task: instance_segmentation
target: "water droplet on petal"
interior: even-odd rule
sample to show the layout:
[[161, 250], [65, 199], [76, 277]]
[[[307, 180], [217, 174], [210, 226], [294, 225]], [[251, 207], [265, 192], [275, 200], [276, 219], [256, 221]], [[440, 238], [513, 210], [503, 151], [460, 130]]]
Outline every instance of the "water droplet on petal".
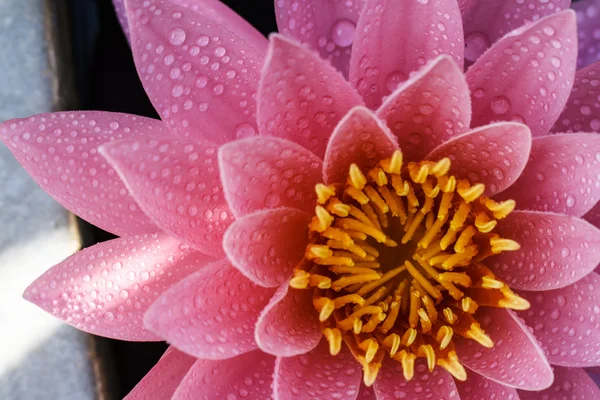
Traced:
[[334, 23], [331, 30], [331, 34], [333, 42], [338, 46], [345, 48], [351, 46], [354, 40], [356, 25], [351, 21], [347, 19], [342, 19]]
[[490, 101], [490, 106], [493, 112], [497, 114], [504, 114], [509, 111], [510, 106], [510, 102], [506, 97], [502, 96], [498, 96], [494, 98]]
[[468, 34], [465, 38], [465, 50], [464, 55], [467, 60], [473, 62], [477, 60], [490, 46], [490, 41], [486, 35], [480, 32], [473, 32]]
[[169, 38], [169, 42], [172, 44], [177, 46], [182, 44], [185, 40], [186, 38], [186, 34], [184, 30], [180, 28], [174, 28], [170, 33]]

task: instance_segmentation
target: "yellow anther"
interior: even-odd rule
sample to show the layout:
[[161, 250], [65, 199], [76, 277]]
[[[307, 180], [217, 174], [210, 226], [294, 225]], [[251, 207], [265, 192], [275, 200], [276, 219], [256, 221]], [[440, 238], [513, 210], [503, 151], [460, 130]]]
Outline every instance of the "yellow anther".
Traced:
[[338, 309], [348, 304], [352, 303], [361, 306], [364, 304], [365, 300], [360, 296], [356, 294], [349, 294], [344, 296], [338, 297], [333, 300], [335, 305], [335, 308]]
[[323, 330], [323, 334], [329, 344], [329, 351], [332, 356], [335, 356], [340, 353], [342, 341], [342, 336], [340, 330], [336, 328], [326, 328]]
[[431, 170], [431, 173], [438, 177], [438, 178], [448, 173], [451, 166], [451, 162], [449, 158], [445, 157], [437, 162]]
[[513, 200], [509, 200], [501, 202], [496, 202], [491, 199], [486, 199], [485, 205], [489, 210], [493, 212], [493, 216], [498, 219], [502, 219], [509, 215], [514, 209], [517, 203]]
[[482, 282], [481, 286], [484, 288], [489, 289], [500, 289], [504, 287], [505, 286], [503, 282], [488, 276], [484, 276], [483, 278], [482, 276]]
[[361, 331], [362, 329], [363, 323], [361, 319], [357, 318], [352, 321], [352, 329], [354, 333], [358, 335]]
[[430, 319], [426, 312], [423, 308], [420, 308], [417, 312], [420, 318], [422, 332], [426, 334], [430, 332], [432, 327], [432, 324]]
[[329, 212], [335, 215], [342, 217], [347, 217], [349, 214], [350, 210], [350, 206], [346, 204], [343, 203], [336, 198], [330, 200], [326, 207]]
[[367, 196], [370, 200], [370, 201], [374, 203], [377, 208], [384, 213], [386, 213], [389, 211], [389, 207], [379, 194], [374, 188], [369, 185], [370, 186], [365, 186], [364, 191]]
[[444, 316], [446, 321], [451, 325], [453, 325], [458, 319], [458, 318], [450, 308], [445, 308], [443, 311]]
[[425, 163], [421, 164], [410, 162], [408, 165], [408, 171], [411, 178], [415, 183], [423, 183], [426, 179], [429, 174], [430, 169], [429, 165]]
[[494, 237], [490, 239], [491, 250], [493, 254], [498, 254], [507, 251], [515, 251], [520, 249], [519, 243], [513, 240], [504, 238]]
[[484, 213], [477, 213], [476, 216], [475, 221], [475, 225], [479, 231], [480, 232], [484, 233], [488, 233], [492, 231], [496, 226], [497, 225], [497, 221], [492, 219], [490, 219], [488, 215]]
[[310, 275], [305, 271], [301, 270], [296, 270], [294, 274], [294, 277], [290, 280], [289, 284], [291, 288], [298, 289], [305, 289], [308, 287]]
[[368, 204], [369, 200], [369, 198], [360, 190], [352, 186], [348, 186], [345, 190], [344, 193], [346, 194], [356, 201], [360, 204]]
[[308, 259], [323, 258], [330, 257], [334, 254], [333, 253], [329, 248], [328, 246], [324, 245], [309, 244], [307, 247], [307, 252], [306, 250], [305, 255]]
[[457, 231], [461, 229], [469, 215], [471, 210], [471, 205], [468, 203], [461, 203], [458, 209], [455, 213], [450, 223], [450, 230]]
[[457, 184], [457, 192], [466, 202], [470, 203], [478, 198], [484, 193], [485, 189], [485, 185], [481, 183], [476, 184], [471, 186], [468, 180], [460, 180]]
[[327, 186], [323, 184], [320, 183], [315, 186], [315, 191], [317, 195], [317, 201], [319, 204], [323, 204], [327, 203], [328, 200], [336, 194], [335, 187], [331, 185]]
[[360, 169], [357, 165], [353, 163], [350, 167], [349, 172], [349, 179], [350, 183], [354, 188], [358, 190], [362, 190], [366, 184], [367, 180]]
[[380, 164], [384, 171], [390, 174], [400, 174], [403, 162], [403, 156], [401, 150], [395, 150], [391, 158], [382, 160]]
[[457, 253], [462, 253], [465, 251], [465, 247], [470, 244], [473, 237], [477, 232], [474, 227], [470, 225], [462, 231], [455, 244], [454, 249]]
[[402, 344], [407, 347], [408, 347], [412, 345], [416, 339], [418, 334], [417, 330], [413, 328], [410, 328], [406, 330], [402, 336]]
[[451, 327], [447, 326], [442, 326], [438, 331], [436, 336], [436, 340], [440, 343], [440, 349], [442, 350], [446, 348], [450, 343], [453, 336], [453, 330]]
[[421, 186], [422, 189], [426, 197], [431, 198], [436, 198], [438, 195], [440, 191], [440, 187], [437, 185], [433, 186], [431, 182], [432, 181], [426, 180]]
[[512, 292], [507, 286], [500, 289], [504, 297], [504, 299], [499, 300], [498, 305], [503, 308], [507, 308], [520, 311], [530, 309], [530, 303], [525, 299]]
[[333, 312], [335, 308], [334, 301], [326, 297], [318, 297], [313, 299], [313, 304], [315, 308], [319, 313], [319, 320], [322, 322], [326, 321], [330, 317]]
[[403, 375], [406, 381], [410, 381], [414, 376], [414, 363], [416, 358], [415, 354], [407, 352], [406, 350], [402, 350], [397, 353], [394, 359], [398, 361], [402, 364], [403, 370]]
[[379, 186], [382, 186], [387, 185], [388, 181], [387, 177], [384, 171], [380, 168], [372, 168], [374, 169], [370, 170], [368, 174], [372, 181], [376, 183], [378, 187]]
[[460, 381], [464, 381], [468, 378], [465, 370], [461, 363], [459, 362], [458, 357], [455, 351], [450, 351], [446, 359], [437, 359], [437, 365], [443, 368], [449, 372], [453, 377]]
[[394, 333], [389, 335], [384, 339], [383, 344], [389, 351], [389, 355], [393, 358], [399, 349], [399, 347], [401, 343], [401, 339], [399, 335]]
[[348, 257], [339, 257], [331, 256], [333, 257], [317, 258], [316, 258], [311, 261], [318, 265], [337, 265], [354, 266], [354, 262], [352, 258]]
[[476, 341], [483, 346], [487, 348], [493, 348], [494, 344], [491, 338], [483, 331], [478, 323], [474, 322], [471, 325], [468, 331], [463, 335], [466, 337]]
[[425, 295], [426, 296], [422, 296], [422, 302], [425, 307], [425, 311], [426, 310], [430, 320], [434, 323], [436, 322], [438, 317], [438, 313], [435, 307], [435, 305], [429, 296]]
[[374, 339], [367, 339], [359, 344], [359, 348], [360, 348], [365, 351], [365, 361], [370, 364], [373, 360], [379, 348], [379, 346], [378, 342]]
[[478, 308], [478, 304], [473, 300], [469, 297], [463, 297], [461, 301], [461, 307], [463, 311], [470, 314], [474, 314]]
[[402, 197], [407, 196], [409, 192], [411, 187], [409, 183], [405, 181], [404, 182], [400, 176], [401, 175], [392, 175], [392, 186], [396, 193], [398, 195]]
[[432, 372], [435, 367], [435, 363], [436, 359], [435, 352], [432, 346], [430, 345], [421, 345], [418, 349], [418, 355], [422, 357], [426, 357], [428, 366], [430, 372]]
[[350, 235], [346, 231], [336, 228], [331, 227], [321, 233], [322, 236], [329, 239], [338, 241], [342, 242], [346, 246], [351, 246], [354, 242]]
[[372, 386], [375, 381], [381, 367], [381, 363], [370, 363], [372, 364], [367, 364], [363, 366], [363, 379], [364, 385], [368, 387]]
[[317, 287], [320, 289], [329, 289], [331, 286], [331, 279], [328, 277], [320, 275], [314, 274], [310, 274], [309, 279], [309, 286], [313, 287]]
[[453, 176], [442, 176], [438, 178], [438, 185], [439, 185], [442, 192], [447, 193], [454, 192], [456, 188], [457, 184], [456, 178]]

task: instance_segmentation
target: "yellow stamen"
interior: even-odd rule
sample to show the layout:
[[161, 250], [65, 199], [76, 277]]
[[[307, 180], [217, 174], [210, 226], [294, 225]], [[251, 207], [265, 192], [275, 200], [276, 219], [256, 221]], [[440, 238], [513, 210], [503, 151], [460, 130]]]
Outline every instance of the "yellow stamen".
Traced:
[[335, 356], [340, 353], [342, 342], [342, 336], [340, 330], [336, 328], [330, 329], [332, 328], [326, 328], [323, 330], [323, 334], [329, 344], [329, 350], [331, 355]]

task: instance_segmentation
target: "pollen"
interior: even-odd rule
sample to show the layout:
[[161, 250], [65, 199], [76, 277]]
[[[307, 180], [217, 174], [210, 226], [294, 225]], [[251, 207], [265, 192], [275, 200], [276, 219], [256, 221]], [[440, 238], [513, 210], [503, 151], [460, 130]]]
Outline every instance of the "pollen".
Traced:
[[382, 160], [369, 170], [361, 170], [355, 163], [350, 166], [345, 182], [330, 185], [318, 184], [315, 189], [318, 201], [313, 218], [309, 225], [309, 240], [304, 259], [296, 268], [290, 287], [300, 290], [312, 290], [313, 304], [332, 355], [337, 355], [345, 345], [363, 368], [364, 383], [369, 386], [375, 382], [384, 358], [389, 357], [400, 364], [406, 381], [415, 378], [415, 360], [423, 359], [429, 369], [444, 368], [458, 380], [465, 380], [467, 374], [456, 353], [454, 339], [460, 337], [473, 341], [486, 348], [494, 347], [494, 343], [477, 319], [477, 310], [484, 306], [520, 310], [529, 309], [529, 303], [515, 293], [485, 265], [485, 259], [497, 253], [520, 250], [519, 243], [495, 233], [495, 229], [515, 208], [515, 201], [496, 202], [484, 196], [485, 185], [451, 176], [451, 159], [404, 164], [401, 151], [395, 151], [390, 158]]

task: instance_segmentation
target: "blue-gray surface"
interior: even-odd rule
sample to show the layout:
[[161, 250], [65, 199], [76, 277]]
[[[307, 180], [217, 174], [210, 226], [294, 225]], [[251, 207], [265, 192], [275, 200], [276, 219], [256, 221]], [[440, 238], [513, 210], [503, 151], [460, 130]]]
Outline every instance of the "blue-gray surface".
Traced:
[[[57, 321], [21, 298], [21, 293], [28, 284], [45, 270], [70, 255], [80, 247], [78, 236], [72, 229], [68, 213], [35, 185], [5, 147], [0, 146], [0, 400], [36, 400], [40, 399], [83, 400], [95, 398], [95, 385], [88, 355], [88, 336]], [[45, 17], [47, 10], [45, 1], [52, 2], [56, 0], [0, 0], [0, 100], [0, 121], [55, 110], [59, 105], [58, 96], [59, 88], [54, 60], [60, 57], [60, 52], [46, 39], [55, 37], [48, 28], [54, 19]]]

